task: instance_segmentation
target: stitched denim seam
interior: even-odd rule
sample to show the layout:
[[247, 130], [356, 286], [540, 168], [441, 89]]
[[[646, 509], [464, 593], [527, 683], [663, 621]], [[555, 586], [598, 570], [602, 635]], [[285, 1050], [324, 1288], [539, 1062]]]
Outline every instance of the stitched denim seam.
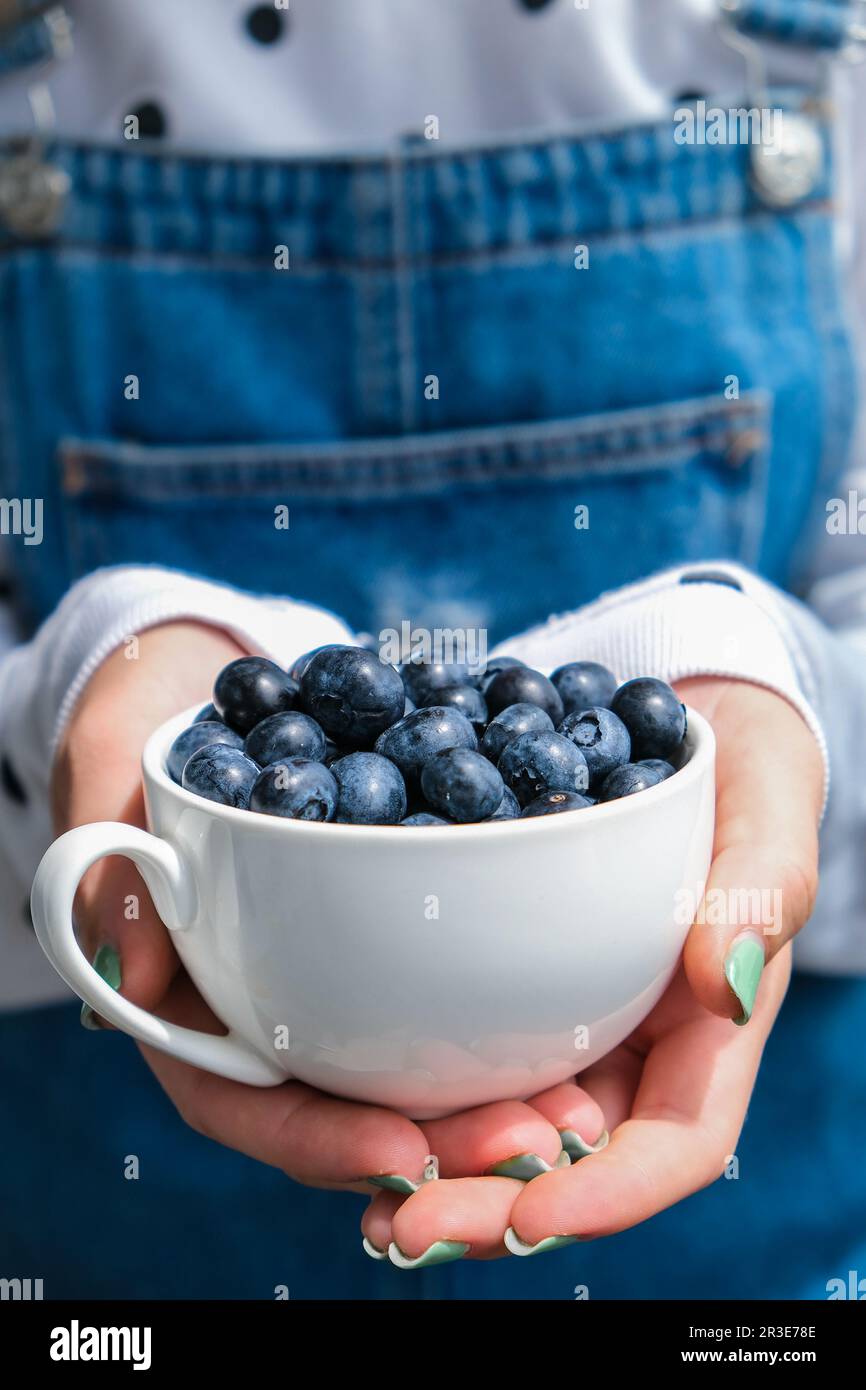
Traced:
[[396, 330], [398, 346], [398, 372], [401, 424], [405, 433], [417, 429], [417, 350], [414, 321], [412, 276], [415, 269], [411, 252], [415, 242], [407, 160], [398, 152], [390, 165], [390, 184], [392, 203], [392, 221]]
[[[382, 283], [382, 270], [370, 275], [347, 274], [356, 316], [353, 347], [355, 367], [352, 380], [356, 383], [356, 413], [359, 421], [373, 421], [382, 428], [390, 420], [392, 383], [388, 357], [391, 337], [392, 293], [390, 285]], [[365, 173], [358, 170], [353, 176], [350, 189], [350, 205], [353, 210], [353, 220], [372, 245], [376, 241], [374, 221], [368, 215], [363, 196]], [[389, 226], [393, 219], [393, 211], [388, 204], [387, 215]]]
[[[457, 489], [497, 484], [555, 483], [568, 480], [603, 481], [692, 466], [702, 455], [718, 454], [708, 441], [684, 439], [675, 444], [655, 446], [615, 455], [586, 456], [563, 451], [538, 457], [510, 456], [507, 451], [459, 462], [459, 466], [439, 465], [427, 468], [396, 466], [380, 471], [342, 473], [329, 477], [319, 474], [288, 476], [285, 468], [263, 466], [241, 470], [229, 467], [203, 479], [181, 465], [157, 471], [141, 469], [132, 477], [107, 476], [99, 467], [91, 467], [88, 477], [75, 485], [64, 482], [65, 495], [75, 498], [93, 496], [138, 502], [176, 502], [185, 497], [192, 501], [237, 497], [269, 497], [275, 488], [294, 497], [352, 500], [439, 494]], [[117, 483], [135, 482], [131, 489]], [[749, 471], [750, 488], [755, 479]]]
[[351, 502], [398, 500], [421, 495], [438, 496], [463, 489], [484, 488], [494, 483], [498, 486], [534, 484], [540, 486], [568, 481], [601, 481], [688, 468], [702, 451], [685, 447], [618, 459], [607, 467], [595, 469], [582, 458], [564, 461], [560, 467], [532, 471], [527, 465], [520, 471], [503, 469], [495, 459], [478, 471], [450, 472], [442, 469], [425, 475], [417, 473], [379, 480], [350, 476], [331, 480], [317, 479], [306, 482], [277, 475], [271, 478], [233, 477], [188, 481], [161, 476], [155, 484], [138, 476], [134, 490], [120, 492], [99, 486], [95, 477], [80, 491], [67, 491], [67, 496], [80, 502], [85, 497], [134, 503], [175, 504], [183, 500], [197, 502], [238, 499], [272, 498]]
[[[203, 252], [148, 250], [89, 242], [61, 242], [47, 245], [28, 243], [0, 246], [0, 262], [26, 256], [90, 255], [96, 260], [110, 259], [133, 266], [173, 267], [180, 266], [218, 273], [259, 273], [273, 267], [272, 259], [246, 256], [216, 257]], [[676, 220], [672, 223], [648, 223], [601, 231], [579, 227], [580, 235], [592, 237], [594, 245], [613, 243], [625, 236], [636, 238], [646, 234], [687, 234], [691, 231], [728, 225], [733, 229], [764, 220], [795, 220], [802, 214], [832, 216], [836, 210], [835, 204], [827, 199], [806, 200], [782, 215], [760, 206], [718, 216]], [[531, 241], [522, 245], [426, 256], [423, 263], [428, 270], [469, 269], [481, 272], [505, 265], [509, 267], [531, 266], [561, 250], [564, 260], [572, 258], [574, 242], [568, 238], [545, 241]], [[347, 261], [335, 260], [312, 260], [295, 266], [288, 274], [298, 278], [332, 276], [350, 279], [357, 275], [394, 274], [400, 267], [388, 261]], [[418, 269], [413, 261], [408, 268]]]
[[658, 443], [693, 428], [706, 435], [767, 419], [770, 399], [767, 392], [752, 387], [730, 402], [720, 396], [705, 396], [620, 409], [557, 420], [521, 421], [444, 431], [437, 435], [419, 435], [408, 439], [398, 435], [386, 440], [341, 440], [335, 443], [311, 444], [193, 445], [179, 447], [139, 445], [133, 441], [66, 438], [60, 441], [61, 452], [92, 458], [118, 460], [146, 454], [155, 467], [169, 461], [209, 465], [217, 453], [227, 463], [255, 459], [260, 462], [307, 463], [317, 468], [330, 462], [379, 460], [402, 456], [441, 457], [475, 451], [489, 452], [507, 447], [511, 452], [568, 445], [577, 439], [592, 440], [593, 436], [610, 437], [616, 432], [635, 438], [643, 434]]

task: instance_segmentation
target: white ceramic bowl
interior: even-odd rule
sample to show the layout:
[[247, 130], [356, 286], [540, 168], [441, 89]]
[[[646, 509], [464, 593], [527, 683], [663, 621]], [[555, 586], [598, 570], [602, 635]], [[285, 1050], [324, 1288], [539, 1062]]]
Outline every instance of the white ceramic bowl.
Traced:
[[[688, 927], [677, 907], [678, 893], [704, 883], [710, 865], [714, 819], [714, 738], [708, 723], [690, 710], [685, 764], [675, 776], [637, 795], [591, 808], [534, 819], [454, 827], [370, 827], [285, 820], [217, 805], [182, 790], [167, 775], [164, 758], [174, 738], [194, 718], [197, 706], [162, 725], [145, 746], [143, 769], [150, 833], [122, 824], [99, 823], [69, 831], [49, 848], [33, 882], [32, 909], [38, 940], [59, 973], [94, 1010], [122, 1030], [187, 1062], [251, 1084], [272, 1085], [292, 1076], [340, 1096], [391, 1106], [421, 1120], [497, 1099], [527, 1097], [588, 1067], [632, 1032], [660, 998], [675, 969]], [[96, 974], [78, 947], [72, 927], [72, 903], [78, 880], [90, 864], [108, 854], [125, 854], [138, 865], [188, 973], [229, 1032], [212, 1036], [164, 1022], [120, 997]]]

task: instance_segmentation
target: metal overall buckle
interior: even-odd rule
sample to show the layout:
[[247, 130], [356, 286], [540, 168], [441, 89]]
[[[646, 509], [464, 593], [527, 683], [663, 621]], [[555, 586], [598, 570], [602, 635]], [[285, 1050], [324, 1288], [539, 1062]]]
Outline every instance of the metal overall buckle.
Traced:
[[[833, 60], [854, 63], [862, 61], [866, 53], [866, 0], [856, 0], [857, 19], [850, 26], [848, 44], [818, 56], [814, 93], [802, 110], [780, 112], [781, 119], [762, 123], [762, 139], [750, 147], [750, 174], [754, 189], [764, 203], [775, 208], [792, 207], [808, 196], [820, 179], [825, 159], [823, 139], [819, 125], [809, 109], [818, 112], [828, 101]], [[734, 16], [743, 8], [743, 0], [718, 0], [722, 14], [718, 26], [721, 38], [741, 55], [745, 64], [748, 101], [763, 113], [770, 105], [765, 44], [737, 27]]]
[[33, 132], [6, 143], [0, 158], [0, 220], [14, 236], [21, 238], [50, 236], [56, 231], [61, 221], [70, 186], [69, 177], [63, 169], [51, 163], [45, 155], [45, 142], [56, 126], [53, 103], [44, 75], [54, 62], [66, 58], [72, 51], [70, 19], [62, 6], [41, 3], [37, 0], [0, 0], [0, 38], [23, 25], [40, 23], [44, 37], [35, 71], [41, 75], [27, 90], [33, 125]]

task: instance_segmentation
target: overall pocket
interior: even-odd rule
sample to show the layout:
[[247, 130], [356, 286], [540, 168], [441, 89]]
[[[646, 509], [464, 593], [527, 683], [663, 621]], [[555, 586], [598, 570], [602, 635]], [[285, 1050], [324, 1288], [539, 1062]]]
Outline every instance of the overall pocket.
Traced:
[[359, 628], [375, 632], [407, 620], [429, 626], [448, 623], [487, 628], [491, 641], [673, 562], [725, 556], [753, 564], [761, 539], [772, 404], [765, 392], [750, 392], [733, 401], [713, 396], [571, 419], [326, 445], [150, 446], [128, 441], [65, 439], [59, 445], [66, 537], [74, 578], [106, 564], [160, 563], [263, 592], [279, 593], [331, 607]]

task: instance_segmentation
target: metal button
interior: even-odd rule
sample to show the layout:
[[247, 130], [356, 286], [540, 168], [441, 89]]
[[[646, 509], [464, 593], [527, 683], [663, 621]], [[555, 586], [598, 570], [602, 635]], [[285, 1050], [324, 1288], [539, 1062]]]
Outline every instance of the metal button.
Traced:
[[65, 171], [43, 161], [31, 153], [11, 155], [0, 163], [0, 217], [10, 231], [21, 237], [51, 235], [59, 226], [70, 184], [69, 178]]
[[811, 119], [801, 114], [784, 111], [775, 117], [771, 138], [751, 147], [752, 177], [757, 193], [766, 204], [776, 207], [790, 206], [805, 198], [814, 188], [822, 172], [824, 160], [823, 142], [817, 126]]

